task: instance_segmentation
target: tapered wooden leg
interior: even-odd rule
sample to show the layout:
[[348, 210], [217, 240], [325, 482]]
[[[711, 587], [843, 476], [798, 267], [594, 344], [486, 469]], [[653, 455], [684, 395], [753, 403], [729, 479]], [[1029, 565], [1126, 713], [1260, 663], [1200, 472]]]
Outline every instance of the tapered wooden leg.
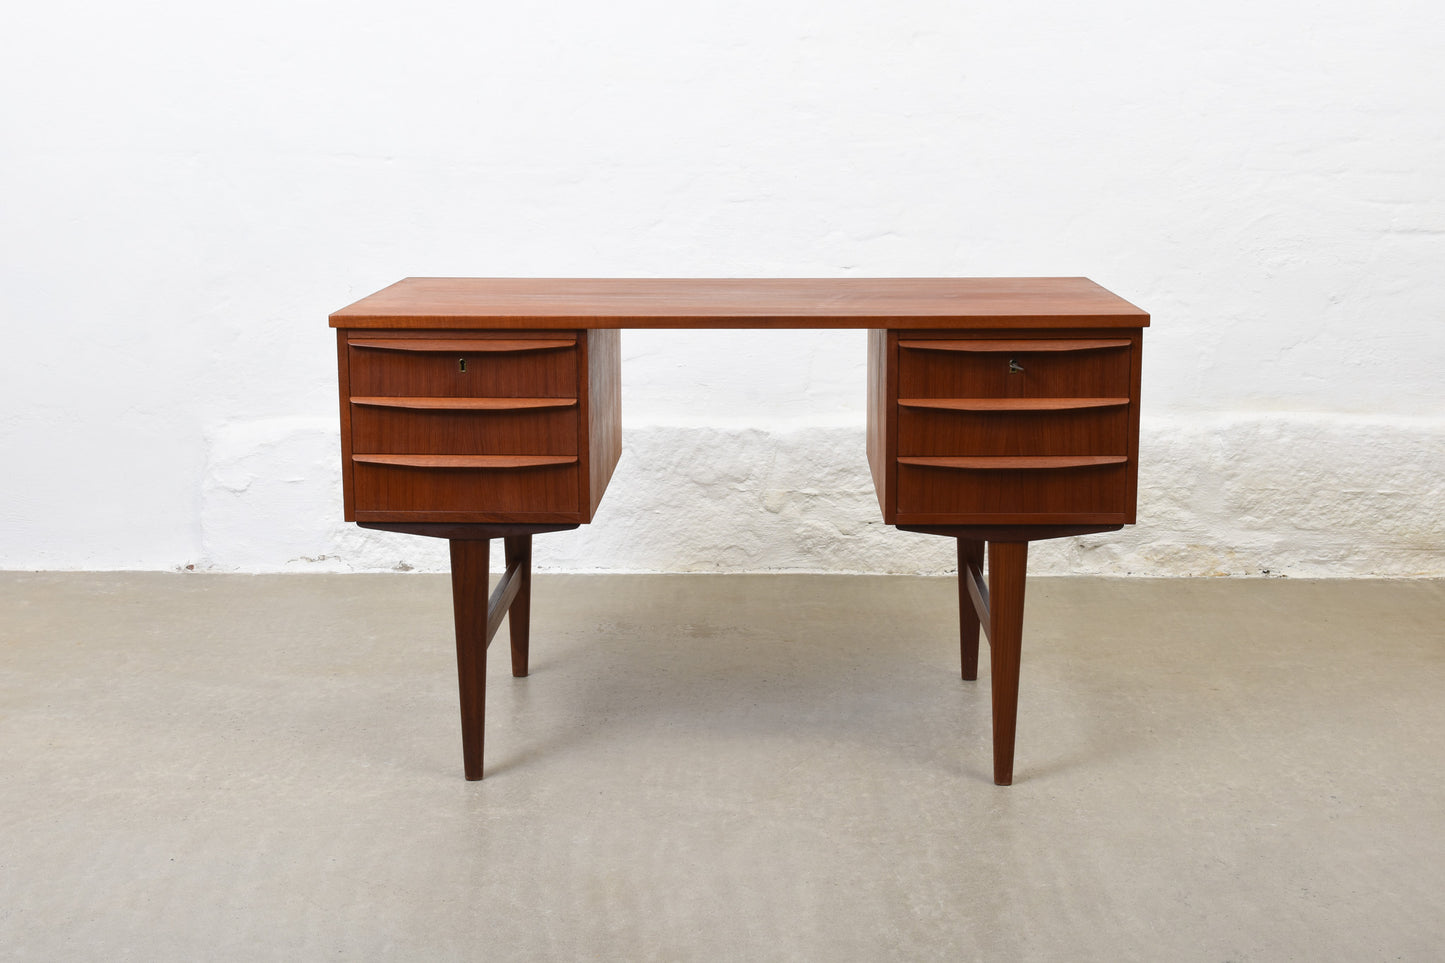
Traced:
[[960, 636], [961, 676], [964, 681], [975, 681], [978, 676], [978, 665], [980, 622], [975, 604], [970, 591], [970, 563], [982, 573], [985, 544], [981, 541], [958, 537], [958, 586], [960, 617]]
[[991, 669], [994, 753], [994, 780], [996, 785], [1007, 786], [1012, 782], [1017, 713], [1028, 542], [990, 542], [988, 546], [989, 630]]
[[451, 570], [460, 700], [464, 770], [466, 780], [481, 780], [483, 773], [486, 679], [486, 657], [488, 638], [488, 579], [490, 539], [450, 539]]
[[507, 569], [517, 566], [518, 590], [508, 612], [513, 677], [523, 677], [528, 676], [532, 535], [507, 536], [504, 541]]

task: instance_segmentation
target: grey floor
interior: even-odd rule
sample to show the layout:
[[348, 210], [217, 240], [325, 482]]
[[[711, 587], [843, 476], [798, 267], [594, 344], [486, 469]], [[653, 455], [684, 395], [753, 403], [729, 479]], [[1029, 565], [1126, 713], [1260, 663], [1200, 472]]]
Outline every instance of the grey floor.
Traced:
[[1439, 960], [1445, 952], [1445, 582], [1034, 579], [1029, 582], [1016, 785], [992, 786], [988, 685], [958, 680], [954, 588], [949, 580], [846, 577], [539, 576], [531, 678], [510, 678], [504, 642], [492, 648], [486, 780], [462, 781], [447, 579], [433, 576], [4, 575], [0, 581], [0, 944], [7, 959], [806, 960]]

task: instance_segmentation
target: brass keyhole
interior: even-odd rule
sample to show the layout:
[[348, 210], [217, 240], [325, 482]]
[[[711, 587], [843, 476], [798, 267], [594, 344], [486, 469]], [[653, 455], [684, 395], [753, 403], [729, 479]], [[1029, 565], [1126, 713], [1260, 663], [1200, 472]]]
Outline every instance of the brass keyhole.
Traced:
[[1008, 370], [1009, 374], [1024, 373], [1024, 368], [1017, 363], [1015, 359], [1010, 358], [1008, 364]]
[[464, 357], [459, 359], [459, 372], [466, 372], [467, 361]]

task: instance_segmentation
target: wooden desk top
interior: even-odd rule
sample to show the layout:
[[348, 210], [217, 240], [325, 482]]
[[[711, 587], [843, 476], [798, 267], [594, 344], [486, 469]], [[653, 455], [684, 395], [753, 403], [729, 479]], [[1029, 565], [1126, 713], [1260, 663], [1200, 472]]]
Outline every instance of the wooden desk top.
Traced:
[[407, 278], [330, 315], [330, 326], [341, 328], [895, 328], [899, 329], [1020, 327], [1099, 328], [1148, 326], [1149, 314], [1085, 278], [753, 279], [609, 279]]

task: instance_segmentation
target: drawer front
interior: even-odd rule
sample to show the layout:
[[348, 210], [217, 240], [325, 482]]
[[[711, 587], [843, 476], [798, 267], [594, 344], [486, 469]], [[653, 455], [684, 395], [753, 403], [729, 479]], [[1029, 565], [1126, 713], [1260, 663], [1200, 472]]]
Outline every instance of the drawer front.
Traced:
[[577, 397], [577, 356], [575, 342], [549, 339], [503, 341], [477, 339], [471, 342], [463, 340], [377, 339], [357, 338], [349, 346], [350, 391], [352, 396], [471, 397]]
[[1062, 455], [1120, 455], [1128, 450], [1129, 406], [1125, 404], [1055, 410], [960, 410], [900, 404], [898, 415], [898, 455], [966, 455], [991, 456]]
[[404, 512], [483, 514], [503, 514], [576, 513], [579, 508], [579, 480], [577, 464], [498, 468], [459, 468], [366, 463], [359, 456], [353, 465], [357, 513]]
[[559, 406], [516, 409], [451, 410], [388, 406], [382, 398], [379, 403], [352, 403], [351, 421], [353, 451], [358, 454], [381, 453], [410, 454], [464, 454], [575, 455], [578, 451], [578, 405], [569, 399]]
[[1127, 466], [1122, 463], [1081, 467], [1042, 469], [966, 469], [910, 465], [900, 460], [898, 467], [898, 493], [897, 510], [900, 515], [996, 516], [1003, 515], [1055, 516], [1060, 515], [1113, 516], [1127, 512]]
[[1103, 339], [992, 341], [913, 340], [900, 340], [898, 398], [1059, 398], [1130, 397], [1130, 353], [1128, 341]]

